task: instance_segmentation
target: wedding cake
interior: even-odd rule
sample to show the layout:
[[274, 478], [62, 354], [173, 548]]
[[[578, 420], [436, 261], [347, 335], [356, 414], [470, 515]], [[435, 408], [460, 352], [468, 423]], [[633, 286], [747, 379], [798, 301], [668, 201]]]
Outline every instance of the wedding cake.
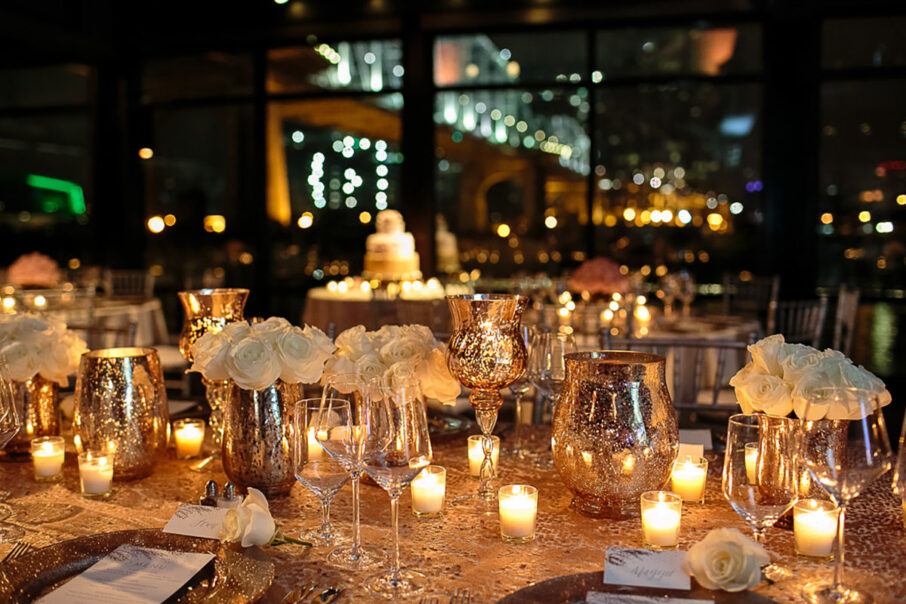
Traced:
[[377, 232], [367, 237], [363, 276], [367, 279], [375, 279], [388, 281], [420, 279], [419, 256], [415, 249], [415, 242], [411, 233], [405, 231], [405, 225], [402, 215], [394, 210], [383, 210], [377, 214], [376, 221]]

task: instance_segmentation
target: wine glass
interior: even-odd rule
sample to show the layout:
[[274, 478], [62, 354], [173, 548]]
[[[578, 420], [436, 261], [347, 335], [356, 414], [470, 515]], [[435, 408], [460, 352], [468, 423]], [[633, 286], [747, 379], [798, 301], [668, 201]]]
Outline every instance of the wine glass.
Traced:
[[805, 585], [804, 594], [808, 601], [819, 603], [859, 603], [873, 601], [870, 595], [852, 586], [843, 584], [844, 552], [844, 519], [849, 503], [874, 481], [891, 469], [894, 460], [877, 392], [853, 388], [829, 387], [816, 389], [806, 400], [804, 418], [801, 423], [802, 459], [812, 478], [824, 488], [839, 507], [838, 544], [833, 583], [815, 582]]
[[374, 423], [374, 430], [370, 436], [378, 442], [388, 443], [386, 447], [378, 449], [367, 459], [366, 472], [390, 495], [393, 537], [390, 569], [369, 578], [365, 584], [367, 589], [384, 597], [396, 599], [421, 591], [425, 584], [425, 574], [412, 569], [401, 570], [399, 558], [398, 511], [400, 494], [422, 469], [431, 464], [432, 454], [424, 399], [417, 379], [399, 380], [391, 386], [380, 388], [381, 396], [372, 398], [372, 404], [376, 407], [374, 415], [379, 420]]
[[691, 304], [694, 300], [696, 295], [696, 282], [688, 270], [681, 270], [678, 274], [679, 283], [678, 290], [676, 294], [677, 299], [682, 303], [682, 315], [685, 319], [691, 316]]
[[[536, 337], [531, 348], [530, 355], [529, 370], [532, 383], [539, 389], [545, 399], [553, 405], [559, 397], [566, 376], [565, 355], [571, 353], [577, 352], [576, 343], [571, 333], [560, 331], [553, 333], [548, 330], [542, 330]], [[540, 410], [535, 415], [535, 423], [541, 423], [546, 406], [542, 403]]]
[[[23, 425], [16, 409], [14, 384], [7, 376], [5, 366], [0, 365], [0, 449], [3, 449], [15, 436]], [[18, 540], [25, 536], [25, 531], [20, 527], [0, 521], [0, 542], [10, 542]], [[0, 519], [7, 519], [13, 515], [12, 509], [3, 503], [0, 507]], [[10, 496], [10, 492], [0, 491], [0, 500], [5, 500]]]
[[667, 274], [660, 280], [660, 287], [657, 295], [662, 299], [664, 306], [664, 317], [668, 322], [673, 320], [673, 303], [680, 292], [681, 288], [681, 284], [679, 276], [675, 274]]
[[[786, 417], [777, 417], [760, 414], [736, 414], [729, 419], [726, 448], [722, 479], [723, 492], [730, 505], [752, 527], [756, 542], [764, 545], [766, 529], [771, 526], [795, 504], [798, 498], [798, 434], [796, 420]], [[770, 580], [778, 580], [792, 574], [788, 569], [775, 565], [769, 565], [764, 571]], [[747, 456], [747, 444], [757, 452], [757, 457]]]
[[904, 523], [906, 523], [906, 446], [903, 445], [906, 440], [906, 418], [904, 418], [898, 443], [898, 453], [893, 475], [892, 484], [894, 493], [900, 496], [904, 510]]
[[383, 556], [378, 550], [360, 545], [360, 509], [359, 484], [367, 456], [374, 452], [379, 443], [368, 437], [376, 420], [371, 400], [380, 384], [373, 381], [367, 383], [354, 374], [337, 374], [326, 378], [322, 398], [322, 402], [316, 423], [316, 438], [326, 452], [347, 471], [352, 485], [353, 511], [352, 546], [335, 549], [328, 554], [328, 561], [337, 566], [356, 570], [374, 567], [383, 561]]
[[[299, 538], [308, 541], [315, 541], [325, 544], [333, 544], [338, 536], [330, 522], [330, 505], [334, 497], [348, 480], [349, 474], [340, 464], [327, 454], [317, 439], [316, 433], [321, 411], [322, 401], [330, 408], [341, 402], [337, 399], [327, 400], [316, 398], [297, 401], [294, 406], [294, 430], [293, 447], [294, 473], [297, 480], [317, 497], [321, 504], [321, 525], [316, 529], [304, 532]], [[339, 416], [327, 415], [326, 423], [339, 422]]]
[[[524, 397], [532, 388], [529, 370], [527, 366], [520, 377], [509, 386], [510, 390], [515, 396], [515, 413], [512, 443], [505, 448], [507, 452], [522, 457], [527, 453], [526, 445], [524, 441], [524, 424], [526, 420], [525, 413], [525, 404]], [[526, 350], [530, 350], [533, 332], [529, 326], [521, 326], [519, 333], [526, 346]]]

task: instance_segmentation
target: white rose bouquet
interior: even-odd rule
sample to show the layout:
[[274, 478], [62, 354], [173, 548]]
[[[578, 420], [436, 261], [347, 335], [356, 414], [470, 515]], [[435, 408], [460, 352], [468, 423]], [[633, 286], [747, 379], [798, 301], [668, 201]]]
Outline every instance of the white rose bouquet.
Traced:
[[444, 344], [437, 341], [428, 327], [419, 325], [388, 326], [369, 332], [362, 326], [353, 327], [341, 333], [336, 340], [337, 351], [327, 365], [325, 373], [331, 375], [350, 373], [358, 376], [360, 380], [365, 381], [376, 378], [382, 378], [390, 384], [406, 379], [414, 375], [418, 378], [424, 396], [439, 400], [445, 404], [454, 404], [460, 392], [460, 384], [449, 372], [446, 365]]
[[[786, 343], [783, 336], [778, 334], [767, 337], [748, 347], [752, 360], [729, 380], [734, 388], [740, 405], [745, 414], [760, 411], [770, 415], [785, 416], [794, 411], [798, 418], [803, 418], [809, 396], [818, 388], [839, 386], [870, 390], [878, 393], [880, 405], [885, 406], [891, 402], [891, 396], [880, 379], [861, 366], [856, 366], [839, 351], [828, 349], [823, 351], [801, 344]], [[855, 404], [831, 406], [811, 413], [808, 420], [828, 419], [835, 420], [860, 419], [860, 405]]]
[[693, 545], [686, 553], [682, 569], [707, 589], [737, 592], [757, 586], [762, 580], [761, 567], [769, 564], [771, 558], [763, 546], [747, 538], [737, 529], [720, 528], [710, 531], [703, 540]]
[[53, 318], [26, 313], [8, 315], [0, 315], [0, 361], [6, 366], [10, 379], [20, 382], [24, 382], [39, 374], [46, 379], [53, 381], [64, 387], [68, 385], [68, 376], [77, 370], [81, 354], [87, 350], [87, 343], [66, 327], [65, 323]]
[[303, 541], [288, 537], [280, 531], [270, 513], [268, 501], [262, 492], [257, 489], [249, 487], [247, 495], [239, 505], [229, 510], [225, 516], [221, 530], [220, 539], [227, 542], [239, 542], [242, 547], [247, 547], [267, 545], [280, 545], [288, 543], [310, 546], [311, 544]]
[[259, 390], [268, 387], [279, 378], [288, 383], [315, 383], [321, 379], [326, 361], [330, 359], [336, 347], [322, 331], [313, 326], [297, 327], [280, 317], [273, 317], [250, 326], [245, 322], [228, 323], [222, 331], [206, 333], [193, 344], [192, 351], [195, 360], [189, 371], [199, 372], [208, 380], [224, 380], [231, 379], [244, 389]]

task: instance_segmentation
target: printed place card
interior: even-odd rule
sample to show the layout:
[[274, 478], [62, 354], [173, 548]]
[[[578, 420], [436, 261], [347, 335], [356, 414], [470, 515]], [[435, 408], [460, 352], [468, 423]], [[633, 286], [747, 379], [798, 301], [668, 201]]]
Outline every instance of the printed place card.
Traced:
[[181, 588], [211, 561], [216, 557], [209, 553], [169, 551], [140, 547], [125, 543], [87, 569], [83, 573], [39, 600], [43, 604], [67, 604], [78, 601], [108, 604], [161, 604]]
[[607, 547], [603, 583], [667, 589], [686, 590], [691, 589], [691, 579], [681, 568], [686, 552], [681, 550], [667, 551], [657, 551], [646, 549]]
[[679, 443], [677, 460], [681, 462], [687, 458], [685, 457], [690, 457], [694, 460], [698, 460], [704, 456], [704, 447], [700, 444], [691, 444]]
[[190, 504], [181, 504], [164, 528], [162, 532], [203, 538], [218, 539], [220, 534], [224, 518], [230, 509]]
[[585, 601], [586, 604], [712, 604], [714, 600], [663, 597], [597, 592], [588, 592]]
[[706, 429], [679, 429], [679, 439], [681, 443], [697, 444], [702, 445], [705, 450], [713, 450], [712, 434], [710, 430]]

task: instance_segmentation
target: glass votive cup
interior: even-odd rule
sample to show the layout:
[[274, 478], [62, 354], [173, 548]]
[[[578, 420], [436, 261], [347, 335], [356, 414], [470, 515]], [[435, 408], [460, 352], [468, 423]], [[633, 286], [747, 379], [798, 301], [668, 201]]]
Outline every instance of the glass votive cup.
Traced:
[[643, 538], [643, 542], [646, 547], [659, 550], [668, 549], [674, 549], [678, 546], [682, 507], [682, 498], [675, 493], [667, 491], [647, 491], [640, 496], [641, 517]]
[[445, 498], [445, 488], [446, 470], [443, 466], [431, 465], [424, 468], [412, 481], [410, 485], [412, 504], [412, 510], [415, 516], [422, 518], [435, 517], [442, 515]]
[[57, 436], [47, 436], [33, 439], [31, 443], [31, 449], [35, 479], [40, 482], [53, 482], [61, 480], [63, 475], [62, 469], [65, 456], [65, 442], [63, 437]]
[[205, 430], [205, 420], [196, 418], [174, 420], [172, 433], [174, 438], [176, 449], [176, 455], [178, 459], [190, 459], [200, 456], [204, 440]]
[[671, 491], [680, 496], [684, 503], [703, 503], [705, 498], [705, 491], [708, 468], [708, 461], [704, 458], [693, 458], [687, 455], [684, 460], [676, 460], [671, 475]]
[[756, 480], [757, 476], [756, 472], [759, 453], [759, 442], [750, 442], [745, 444], [744, 450], [745, 452], [745, 465], [748, 483], [751, 484], [756, 484]]
[[819, 499], [800, 499], [794, 506], [793, 512], [794, 528], [794, 548], [797, 554], [815, 559], [828, 560], [833, 559], [833, 549], [836, 541], [839, 517], [839, 509], [833, 501]]
[[[473, 477], [479, 477], [482, 463], [484, 459], [484, 452], [482, 444], [483, 435], [472, 435], [468, 437], [468, 452], [470, 475]], [[496, 472], [498, 465], [500, 449], [500, 437], [491, 435], [493, 442], [491, 460], [492, 458], [492, 466]]]
[[104, 450], [94, 451], [82, 451], [78, 456], [81, 492], [82, 496], [89, 499], [104, 499], [109, 497], [111, 493], [114, 468], [114, 458], [108, 451]]
[[506, 541], [517, 543], [524, 543], [534, 540], [537, 511], [538, 497], [538, 489], [529, 485], [507, 485], [498, 489], [498, 503], [501, 537]]

